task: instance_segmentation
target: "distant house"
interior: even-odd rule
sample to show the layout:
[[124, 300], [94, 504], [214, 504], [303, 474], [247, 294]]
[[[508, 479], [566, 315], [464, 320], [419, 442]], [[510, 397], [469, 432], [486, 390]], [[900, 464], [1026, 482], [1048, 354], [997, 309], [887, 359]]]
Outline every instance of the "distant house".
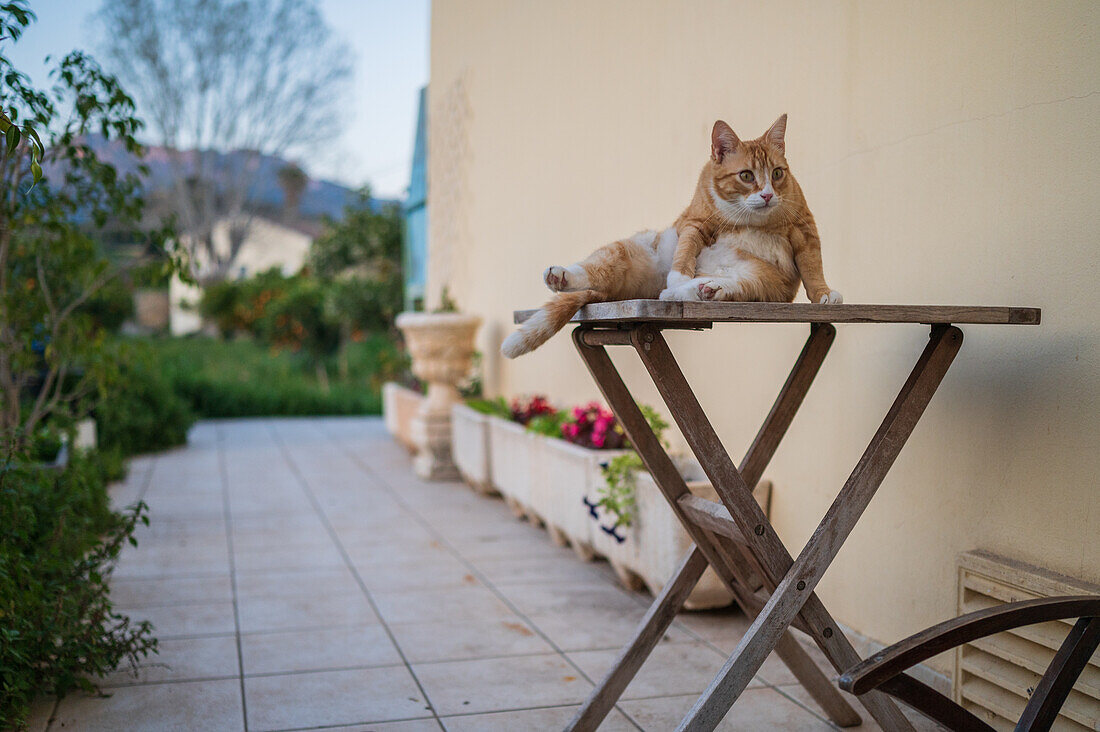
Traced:
[[410, 183], [404, 209], [406, 225], [403, 259], [405, 301], [407, 309], [414, 309], [423, 301], [427, 276], [428, 234], [427, 179], [428, 150], [427, 143], [427, 87], [420, 89], [418, 114]]
[[[296, 274], [305, 263], [312, 243], [322, 230], [321, 224], [314, 220], [293, 219], [280, 221], [255, 214], [248, 227], [246, 238], [228, 267], [227, 279], [244, 279], [276, 267], [286, 276]], [[202, 288], [173, 280], [170, 289], [170, 329], [173, 334], [180, 335], [196, 332], [202, 328], [202, 321], [195, 307], [202, 297]], [[228, 254], [230, 221], [218, 222], [214, 230], [214, 241], [217, 251], [224, 255]], [[201, 272], [209, 266], [200, 253], [197, 257], [197, 271]]]

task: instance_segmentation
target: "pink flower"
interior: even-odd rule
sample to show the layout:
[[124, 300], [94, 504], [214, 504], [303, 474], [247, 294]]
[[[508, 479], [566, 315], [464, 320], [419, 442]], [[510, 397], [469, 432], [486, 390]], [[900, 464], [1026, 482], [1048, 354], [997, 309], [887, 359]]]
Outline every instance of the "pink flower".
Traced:
[[594, 433], [592, 437], [592, 444], [597, 448], [602, 448], [605, 443], [605, 439], [603, 433], [597, 434]]

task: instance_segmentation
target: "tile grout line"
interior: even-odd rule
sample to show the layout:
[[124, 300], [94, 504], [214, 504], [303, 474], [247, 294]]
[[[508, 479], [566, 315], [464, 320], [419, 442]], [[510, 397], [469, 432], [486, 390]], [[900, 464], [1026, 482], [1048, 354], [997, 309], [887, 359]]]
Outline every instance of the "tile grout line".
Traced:
[[[356, 455], [345, 448], [343, 442], [318, 428], [325, 435], [339, 446], [339, 450], [363, 471], [375, 483], [381, 485], [396, 503], [409, 513], [445, 547], [454, 557], [467, 566], [471, 573], [481, 581], [493, 594], [519, 617], [537, 632], [542, 639], [583, 678], [595, 687], [598, 682], [594, 681], [537, 625], [508, 598], [468, 559], [464, 556], [428, 521], [410, 506], [389, 483]], [[615, 708], [631, 723], [639, 730], [645, 731], [639, 723], [616, 703]]]
[[239, 687], [242, 707], [242, 720], [244, 732], [248, 732], [247, 698], [246, 697], [240, 617], [235, 566], [235, 560], [229, 490], [229, 480], [224, 445], [224, 436], [222, 424], [214, 425], [216, 437], [216, 447], [220, 480], [222, 487], [223, 506], [231, 592], [235, 629], [234, 635], [237, 654]]
[[368, 603], [401, 659], [404, 666], [416, 684], [433, 718], [441, 730], [445, 729], [436, 709], [427, 692], [378, 607], [371, 593], [351, 559], [338, 535], [308, 482], [289, 452], [285, 443], [276, 428], [275, 420], [265, 420], [269, 431], [280, 452], [282, 457], [302, 489], [329, 536], [355, 580]]

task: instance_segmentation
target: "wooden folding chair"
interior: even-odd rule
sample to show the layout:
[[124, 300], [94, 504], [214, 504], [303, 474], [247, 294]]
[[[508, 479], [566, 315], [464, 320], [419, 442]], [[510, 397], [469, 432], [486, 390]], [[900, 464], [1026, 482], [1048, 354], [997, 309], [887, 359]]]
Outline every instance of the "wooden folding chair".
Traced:
[[[1079, 677], [1100, 644], [1100, 596], [1072, 596], [1021, 601], [968, 613], [931, 627], [879, 652], [844, 673], [838, 681], [842, 689], [858, 695], [876, 689], [894, 695], [896, 679], [906, 670], [940, 653], [993, 634], [1029, 625], [1068, 618], [1078, 618], [1033, 691], [1015, 728], [1016, 732], [1044, 732], [1050, 729]], [[953, 732], [995, 732], [994, 728], [962, 706], [935, 691], [918, 698], [906, 696], [903, 688], [899, 697]]]
[[[813, 591], [872, 498], [930, 400], [961, 345], [963, 333], [951, 323], [1039, 324], [1038, 309], [976, 307], [673, 302], [637, 300], [589, 305], [573, 319], [581, 324], [572, 334], [577, 349], [649, 472], [695, 544], [653, 603], [633, 639], [569, 725], [569, 730], [594, 730], [606, 716], [666, 630], [706, 567], [711, 566], [733, 592], [737, 604], [754, 620], [730, 658], [681, 723], [680, 730], [712, 730], [717, 726], [773, 649], [838, 726], [855, 726], [861, 720], [789, 631], [793, 625], [814, 639], [838, 674], [860, 662], [859, 656]], [[930, 323], [930, 340], [855, 469], [796, 561], [791, 556], [751, 494], [797, 412], [835, 336], [834, 323]], [[707, 329], [715, 322], [807, 323], [812, 327], [807, 341], [773, 407], [740, 465], [734, 465], [688, 384], [662, 334], [662, 329]], [[721, 498], [721, 504], [693, 496], [650, 428], [605, 349], [618, 344], [635, 348], [691, 448]], [[859, 700], [884, 730], [913, 730], [893, 700], [881, 691], [869, 691]], [[932, 691], [908, 675], [894, 679], [895, 697], [918, 696]], [[523, 322], [533, 311], [516, 312], [516, 322]]]

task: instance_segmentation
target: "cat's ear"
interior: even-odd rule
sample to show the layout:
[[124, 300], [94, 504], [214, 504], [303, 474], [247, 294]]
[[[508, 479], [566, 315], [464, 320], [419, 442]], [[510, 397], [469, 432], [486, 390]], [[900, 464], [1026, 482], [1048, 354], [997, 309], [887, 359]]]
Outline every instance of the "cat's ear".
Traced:
[[787, 114], [783, 113], [762, 137], [765, 141], [778, 149], [781, 153], [785, 153], [785, 144], [784, 139], [787, 120]]
[[715, 121], [712, 131], [712, 158], [714, 162], [719, 163], [723, 160], [724, 156], [735, 150], [739, 146], [740, 141], [730, 126], [722, 120]]

